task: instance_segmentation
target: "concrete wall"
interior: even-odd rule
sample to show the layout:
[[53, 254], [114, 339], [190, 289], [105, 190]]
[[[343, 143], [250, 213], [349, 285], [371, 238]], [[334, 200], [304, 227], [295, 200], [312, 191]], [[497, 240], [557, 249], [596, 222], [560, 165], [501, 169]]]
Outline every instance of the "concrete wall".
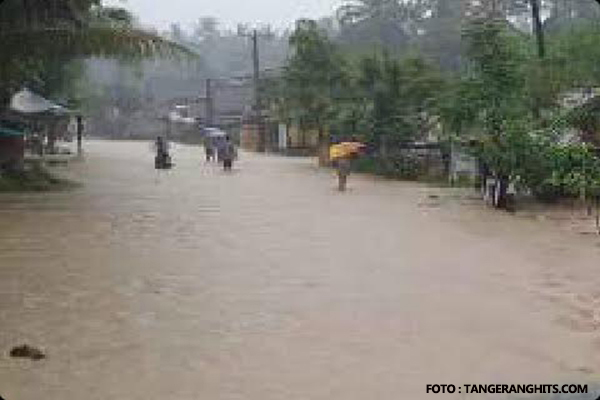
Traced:
[[300, 130], [298, 126], [294, 125], [289, 127], [288, 132], [289, 141], [288, 142], [288, 147], [292, 149], [295, 148], [307, 148], [316, 149], [318, 145], [318, 131], [314, 130]]
[[450, 174], [450, 178], [451, 182], [461, 182], [470, 183], [475, 182], [478, 177], [479, 171], [479, 164], [476, 158], [464, 150], [458, 147], [453, 148], [451, 153]]

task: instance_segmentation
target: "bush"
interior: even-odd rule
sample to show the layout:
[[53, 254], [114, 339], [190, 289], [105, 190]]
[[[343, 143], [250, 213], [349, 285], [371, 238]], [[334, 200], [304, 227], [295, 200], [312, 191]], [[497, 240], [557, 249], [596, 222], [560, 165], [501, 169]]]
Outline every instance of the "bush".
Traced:
[[551, 201], [563, 197], [590, 197], [597, 196], [600, 191], [600, 162], [590, 147], [584, 144], [552, 144], [545, 147], [542, 152], [544, 169], [534, 166], [537, 174], [529, 173], [529, 179], [534, 181], [528, 183], [537, 197], [546, 201]]
[[416, 180], [425, 175], [425, 169], [421, 160], [415, 155], [404, 154], [385, 157], [366, 156], [358, 159], [354, 165], [354, 169], [359, 172], [370, 173], [396, 179], [411, 180]]

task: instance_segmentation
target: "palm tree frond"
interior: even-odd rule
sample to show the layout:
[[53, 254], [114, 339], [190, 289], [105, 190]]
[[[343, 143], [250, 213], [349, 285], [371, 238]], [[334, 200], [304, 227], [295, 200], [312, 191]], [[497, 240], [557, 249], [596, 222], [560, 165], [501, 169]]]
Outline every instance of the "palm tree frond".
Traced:
[[173, 57], [196, 58], [198, 55], [186, 47], [145, 31], [137, 29], [116, 28], [108, 26], [92, 26], [81, 29], [68, 26], [45, 27], [28, 27], [28, 29], [0, 31], [0, 51], [4, 57], [12, 57], [16, 58], [42, 56], [46, 57], [50, 54], [61, 56], [114, 56], [123, 55], [135, 57]]

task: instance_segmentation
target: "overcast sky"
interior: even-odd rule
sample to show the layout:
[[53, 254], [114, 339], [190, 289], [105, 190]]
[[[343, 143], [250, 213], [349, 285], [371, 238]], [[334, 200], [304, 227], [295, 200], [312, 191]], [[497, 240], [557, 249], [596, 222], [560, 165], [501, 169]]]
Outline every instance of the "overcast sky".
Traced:
[[235, 27], [238, 23], [263, 24], [270, 24], [279, 29], [291, 26], [296, 19], [304, 17], [316, 18], [332, 15], [337, 7], [341, 4], [342, 0], [124, 0], [106, 0], [102, 3], [109, 5], [118, 5], [126, 7], [135, 13], [144, 25], [152, 25], [162, 30], [168, 28], [171, 22], [180, 22], [185, 28], [203, 16], [213, 16], [219, 19], [228, 27]]

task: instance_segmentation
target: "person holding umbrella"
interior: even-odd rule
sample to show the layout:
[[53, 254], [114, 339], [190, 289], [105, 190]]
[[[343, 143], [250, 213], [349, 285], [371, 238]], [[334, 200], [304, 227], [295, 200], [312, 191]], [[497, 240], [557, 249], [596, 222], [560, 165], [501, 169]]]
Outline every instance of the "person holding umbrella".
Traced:
[[346, 190], [348, 177], [351, 171], [351, 160], [357, 157], [366, 146], [360, 142], [353, 141], [349, 142], [343, 142], [330, 146], [330, 158], [334, 163], [338, 178], [338, 190], [342, 192]]

